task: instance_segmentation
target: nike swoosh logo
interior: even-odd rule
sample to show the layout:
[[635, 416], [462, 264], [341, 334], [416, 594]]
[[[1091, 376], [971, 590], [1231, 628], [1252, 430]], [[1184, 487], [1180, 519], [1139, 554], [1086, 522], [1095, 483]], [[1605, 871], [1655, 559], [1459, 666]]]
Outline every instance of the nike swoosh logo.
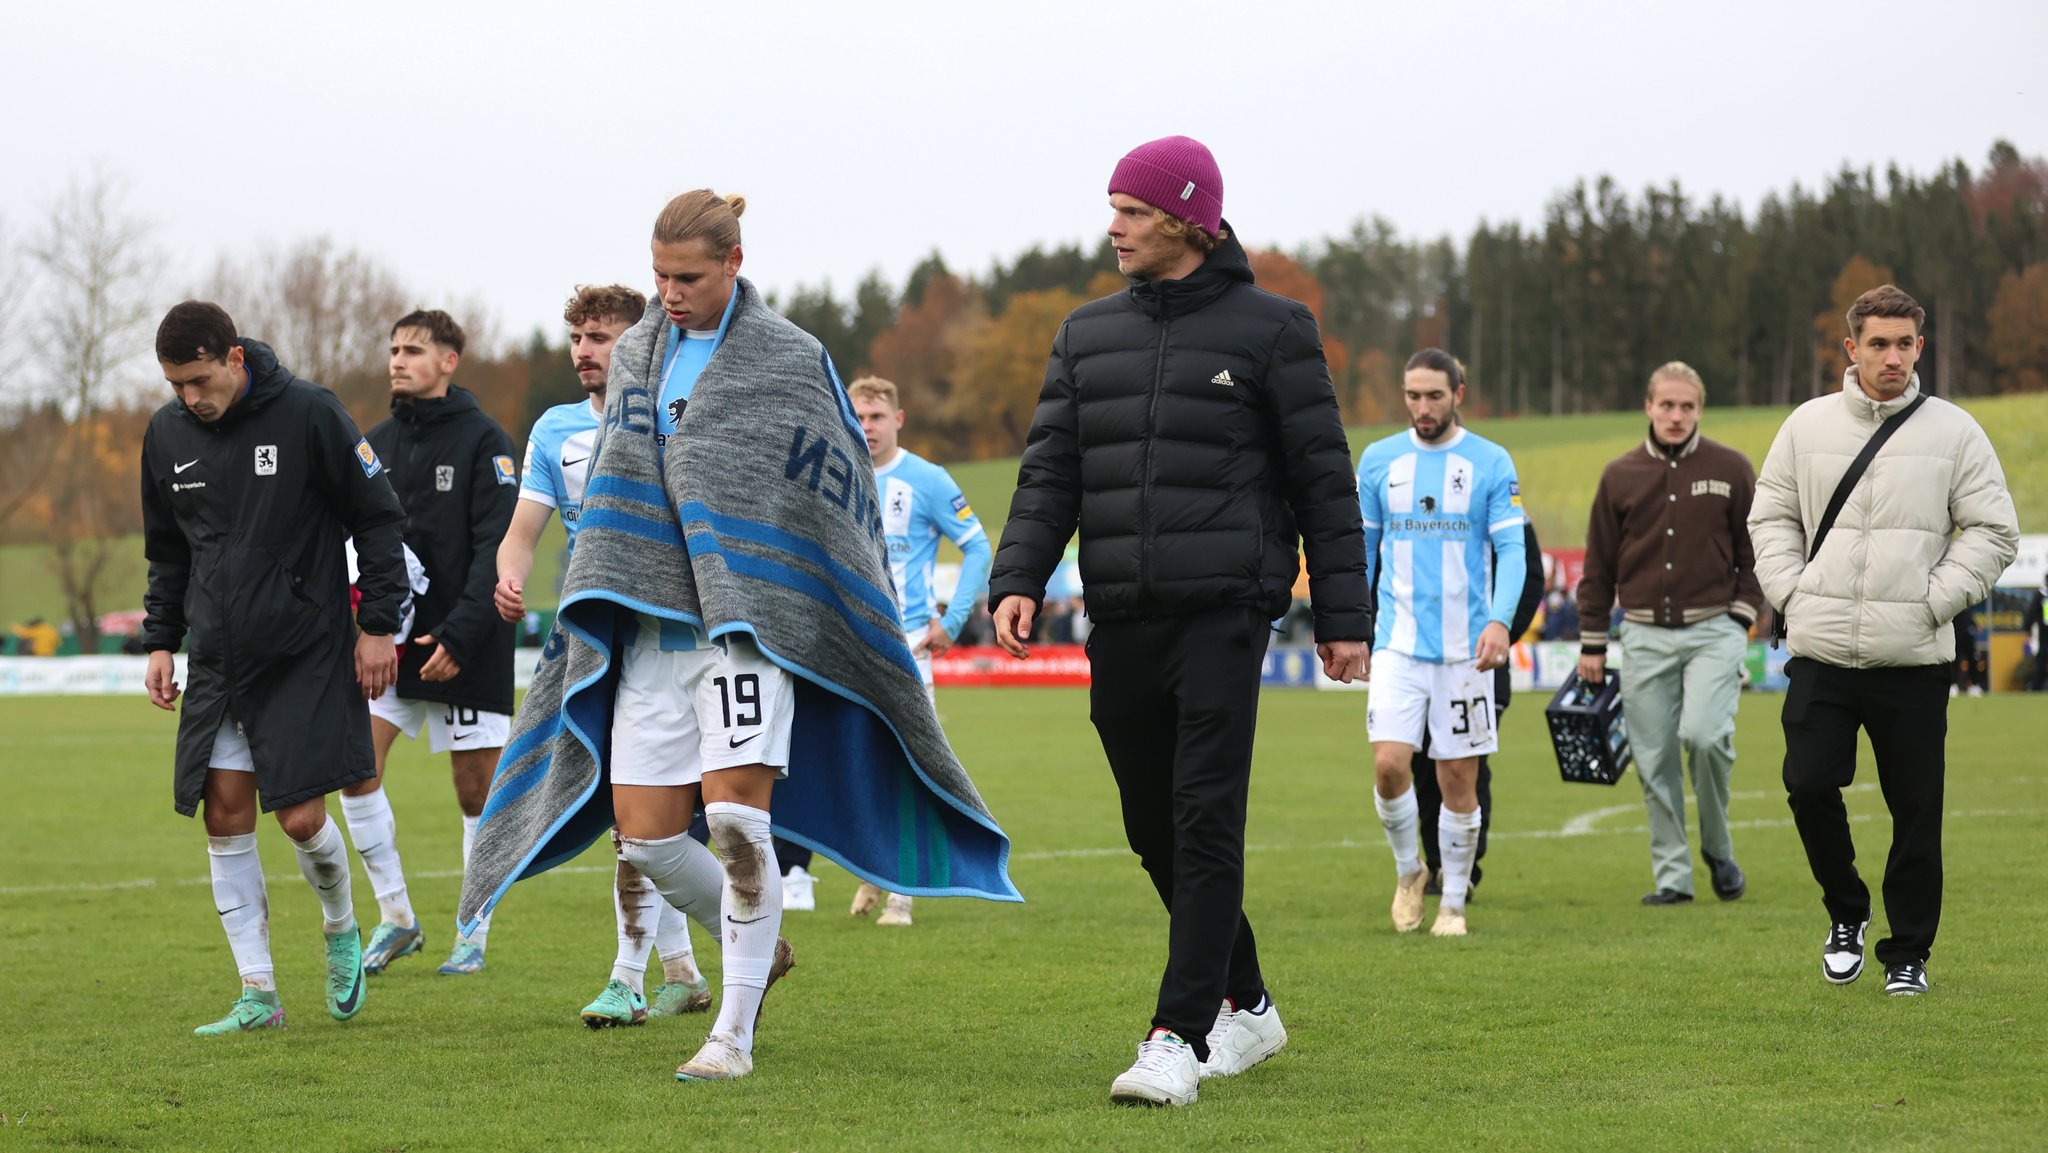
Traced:
[[1410, 482], [1406, 481], [1390, 481], [1388, 486], [1389, 488], [1406, 486]]
[[589, 459], [589, 456], [572, 460], [565, 458], [561, 461], [561, 466], [565, 468], [573, 467]]
[[743, 739], [737, 738], [729, 738], [729, 747], [735, 749], [757, 738], [762, 734], [757, 733]]
[[353, 1013], [356, 1009], [361, 998], [363, 981], [359, 974], [351, 988], [348, 997], [337, 1003], [338, 1011], [345, 1015]]
[[726, 920], [729, 923], [738, 925], [753, 924], [766, 919], [767, 914], [762, 916], [744, 920], [727, 915]]
[[315, 886], [322, 892], [330, 891], [336, 887], [341, 882], [337, 879], [336, 881], [324, 886]]
[[248, 903], [226, 910], [217, 910], [217, 914], [224, 917], [248, 907]]
[[195, 460], [175, 465], [174, 468], [174, 473], [181, 474], [191, 467], [195, 466], [199, 461]]

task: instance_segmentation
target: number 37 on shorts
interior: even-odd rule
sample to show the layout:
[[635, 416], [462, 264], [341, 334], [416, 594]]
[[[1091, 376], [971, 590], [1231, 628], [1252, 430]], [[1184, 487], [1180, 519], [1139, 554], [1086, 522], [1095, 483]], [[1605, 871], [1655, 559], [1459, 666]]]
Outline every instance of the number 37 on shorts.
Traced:
[[1426, 727], [1432, 754], [1440, 759], [1458, 759], [1498, 752], [1498, 735], [1494, 725], [1493, 673], [1478, 671], [1475, 660], [1446, 664], [1418, 661], [1386, 648], [1373, 652], [1369, 686], [1368, 739], [1373, 742], [1397, 742], [1420, 748]]

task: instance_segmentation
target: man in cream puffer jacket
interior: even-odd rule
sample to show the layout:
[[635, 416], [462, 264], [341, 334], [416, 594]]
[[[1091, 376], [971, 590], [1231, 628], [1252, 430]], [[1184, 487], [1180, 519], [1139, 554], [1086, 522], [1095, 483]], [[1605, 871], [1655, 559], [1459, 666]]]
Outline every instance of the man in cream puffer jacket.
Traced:
[[1892, 934], [1875, 946], [1892, 994], [1918, 994], [1927, 988], [1925, 965], [1939, 920], [1942, 877], [1940, 846], [1949, 663], [1955, 658], [1951, 618], [1984, 598], [2017, 552], [2016, 512], [1994, 449], [1972, 416], [1930, 396], [1881, 448], [1847, 499], [1819, 554], [1808, 561], [1809, 544], [1843, 474], [1880, 425], [1921, 396], [1914, 365], [1924, 344], [1922, 308], [1901, 290], [1887, 284], [1860, 297], [1848, 313], [1850, 365], [1841, 392], [1807, 401], [1780, 428], [1763, 466], [1748, 522], [1760, 584], [1789, 622], [1789, 687], [1783, 713], [1787, 750], [1783, 775], [1792, 812], [1833, 924], [1823, 955], [1823, 976], [1838, 984], [1860, 975], [1871, 897], [1858, 873], [1841, 789], [1854, 778], [1857, 728], [1869, 734], [1895, 831], [1882, 889]]

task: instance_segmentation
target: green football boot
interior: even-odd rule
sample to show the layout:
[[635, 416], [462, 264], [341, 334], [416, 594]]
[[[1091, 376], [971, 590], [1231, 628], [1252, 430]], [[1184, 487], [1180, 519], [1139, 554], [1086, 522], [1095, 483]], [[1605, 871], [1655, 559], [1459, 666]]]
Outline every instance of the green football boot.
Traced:
[[365, 998], [367, 984], [359, 929], [352, 927], [346, 931], [326, 935], [327, 969], [326, 1003], [330, 1016], [345, 1022], [359, 1012]]
[[286, 1025], [286, 1018], [277, 992], [245, 987], [240, 996], [233, 1004], [228, 1015], [218, 1021], [195, 1028], [194, 1036], [216, 1036], [268, 1029], [283, 1029]]
[[644, 997], [621, 980], [615, 978], [610, 980], [598, 997], [581, 1011], [581, 1020], [591, 1029], [639, 1025], [648, 1017], [648, 1005]]
[[707, 1011], [713, 1002], [707, 980], [701, 976], [694, 982], [667, 981], [658, 986], [649, 1002], [649, 1015], [653, 1017], [667, 1017]]

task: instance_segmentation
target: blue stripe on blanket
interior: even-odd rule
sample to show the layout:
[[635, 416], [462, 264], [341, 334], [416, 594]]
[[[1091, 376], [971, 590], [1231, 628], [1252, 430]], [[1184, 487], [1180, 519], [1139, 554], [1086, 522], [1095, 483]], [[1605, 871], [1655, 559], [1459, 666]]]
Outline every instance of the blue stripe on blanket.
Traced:
[[661, 510], [665, 515], [669, 506], [669, 501], [663, 489], [657, 485], [614, 476], [598, 476], [589, 479], [584, 498], [586, 503], [595, 497], [612, 497], [639, 502]]
[[[879, 589], [852, 570], [836, 562], [816, 543], [764, 523], [718, 513], [699, 502], [688, 502], [677, 507], [677, 517], [685, 524], [699, 520], [707, 522], [715, 533], [791, 553], [824, 569], [868, 607], [884, 617], [898, 620], [899, 612], [892, 594]], [[700, 534], [693, 534], [690, 539], [694, 543], [708, 539]], [[723, 552], [714, 540], [713, 545]]]
[[608, 530], [617, 531], [680, 549], [682, 545], [680, 529], [666, 513], [664, 505], [663, 514], [660, 518], [645, 516], [622, 509], [608, 508], [584, 509], [579, 519], [579, 533], [595, 530]]
[[[718, 555], [730, 571], [742, 576], [767, 581], [811, 597], [839, 615], [867, 646], [886, 658], [911, 677], [919, 677], [920, 673], [904, 642], [901, 631], [879, 628], [851, 611], [837, 588], [807, 571], [767, 558], [727, 550], [714, 534], [700, 532], [689, 534], [688, 543], [695, 556]], [[734, 630], [722, 628], [715, 635]]]

